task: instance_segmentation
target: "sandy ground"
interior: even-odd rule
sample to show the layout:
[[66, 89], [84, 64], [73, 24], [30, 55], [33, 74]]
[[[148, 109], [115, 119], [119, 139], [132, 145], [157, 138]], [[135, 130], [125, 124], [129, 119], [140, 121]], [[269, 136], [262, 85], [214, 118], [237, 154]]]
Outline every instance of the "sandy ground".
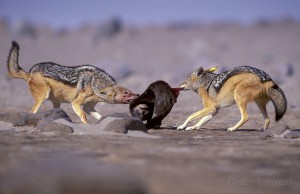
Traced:
[[[201, 131], [175, 131], [175, 127], [182, 123], [188, 115], [202, 108], [201, 99], [193, 92], [182, 92], [172, 111], [164, 120], [161, 129], [155, 130], [151, 129], [148, 133], [161, 138], [134, 137], [127, 135], [65, 135], [59, 136], [43, 134], [30, 134], [27, 129], [7, 130], [6, 124], [0, 123], [0, 180], [6, 180], [10, 175], [20, 171], [29, 165], [53, 158], [58, 160], [61, 155], [77, 160], [86, 159], [93, 162], [95, 170], [102, 165], [112, 165], [114, 169], [123, 169], [128, 173], [119, 175], [125, 179], [131, 176], [136, 177], [148, 193], [158, 194], [171, 193], [298, 193], [300, 189], [299, 139], [276, 138], [265, 140], [258, 139], [259, 130], [263, 124], [263, 119], [257, 107], [253, 104], [248, 105], [250, 120], [237, 132], [229, 133], [224, 130], [233, 125], [241, 118], [237, 107], [233, 106], [220, 111]], [[28, 111], [33, 103], [26, 81], [9, 79], [6, 70], [6, 60], [12, 39], [17, 40], [21, 47], [19, 63], [26, 70], [38, 62], [49, 61], [67, 65], [91, 64], [104, 69], [116, 78], [118, 83], [137, 93], [142, 93], [150, 83], [161, 79], [175, 86], [185, 79], [187, 74], [199, 66], [208, 67], [219, 65], [219, 72], [240, 65], [250, 65], [265, 70], [279, 85], [285, 93], [288, 101], [288, 111], [280, 123], [287, 123], [291, 129], [300, 130], [300, 88], [299, 84], [300, 70], [300, 24], [292, 21], [283, 21], [274, 23], [264, 22], [251, 25], [242, 25], [231, 23], [224, 24], [151, 26], [145, 27], [124, 27], [121, 32], [110, 38], [95, 39], [95, 28], [88, 25], [74, 30], [57, 32], [46, 26], [37, 27], [35, 36], [24, 35], [18, 36], [10, 31], [5, 23], [0, 24], [0, 86], [1, 90], [0, 99], [1, 112], [15, 112]], [[116, 105], [100, 104], [95, 108], [104, 116], [115, 112], [128, 113], [128, 105]], [[61, 107], [68, 113], [74, 122], [80, 122], [68, 103]], [[268, 108], [271, 119], [271, 127], [277, 125], [274, 120], [274, 107], [269, 103]], [[40, 110], [47, 110], [51, 108], [51, 104], [47, 101]], [[44, 165], [43, 169], [51, 169], [51, 166]], [[8, 181], [15, 183], [14, 177]], [[94, 121], [89, 116], [90, 123]], [[110, 174], [109, 170], [102, 172]]]

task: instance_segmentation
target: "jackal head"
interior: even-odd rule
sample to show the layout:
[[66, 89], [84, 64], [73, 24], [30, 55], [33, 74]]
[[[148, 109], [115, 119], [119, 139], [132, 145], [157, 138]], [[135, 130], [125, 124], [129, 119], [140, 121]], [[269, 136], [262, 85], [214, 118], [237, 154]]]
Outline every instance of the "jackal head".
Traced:
[[127, 104], [131, 102], [134, 99], [140, 95], [136, 94], [135, 94], [130, 91], [130, 90], [125, 88], [121, 86], [111, 86], [103, 89], [98, 92], [97, 91], [97, 96], [98, 96], [103, 100], [108, 103], [115, 104]]
[[185, 81], [180, 84], [179, 83], [179, 88], [181, 88], [184, 90], [194, 90], [194, 91], [198, 90], [198, 88], [202, 86], [206, 86], [208, 83], [209, 82], [210, 84], [210, 76], [206, 76], [209, 75], [214, 75], [213, 72], [217, 70], [218, 67], [213, 67], [206, 70], [205, 70], [201, 67], [195, 70], [190, 74], [186, 77]]

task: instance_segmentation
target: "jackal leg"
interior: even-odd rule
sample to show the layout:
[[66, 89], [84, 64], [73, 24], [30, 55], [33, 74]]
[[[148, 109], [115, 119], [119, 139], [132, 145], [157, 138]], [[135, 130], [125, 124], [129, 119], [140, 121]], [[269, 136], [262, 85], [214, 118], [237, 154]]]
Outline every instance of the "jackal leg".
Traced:
[[262, 100], [258, 101], [259, 100], [255, 101], [260, 110], [263, 115], [264, 119], [264, 124], [263, 129], [267, 129], [269, 127], [270, 121], [270, 120], [267, 113], [266, 106], [266, 105], [268, 101], [260, 101]]
[[184, 130], [197, 130], [199, 129], [210, 120], [212, 120], [210, 119], [214, 116], [211, 114], [210, 115], [204, 116], [196, 125], [189, 127], [188, 127]]
[[33, 79], [29, 81], [29, 87], [32, 95], [35, 101], [35, 102], [30, 111], [30, 113], [36, 113], [41, 105], [48, 99], [50, 91], [50, 89], [45, 83], [45, 82], [38, 80]]
[[80, 93], [71, 104], [74, 111], [81, 119], [81, 121], [85, 124], [87, 123], [87, 119], [86, 116], [81, 107], [81, 105], [83, 102], [86, 96], [84, 93]]
[[98, 102], [88, 102], [90, 103], [86, 103], [83, 108], [84, 111], [95, 118], [96, 119], [98, 120], [102, 117], [94, 108], [97, 103]]
[[245, 100], [240, 100], [242, 101], [237, 100], [237, 104], [240, 110], [241, 115], [241, 119], [240, 120], [235, 126], [228, 128], [228, 131], [234, 131], [236, 130], [246, 122], [248, 121], [249, 117], [248, 118], [247, 107], [247, 101]]
[[[196, 112], [189, 116], [183, 124], [178, 127], [177, 126], [177, 130], [181, 130], [185, 128], [191, 121], [198, 118], [203, 117], [196, 125], [188, 128], [185, 130], [197, 129], [199, 128], [211, 119], [212, 115], [217, 111], [216, 110], [209, 108], [205, 108], [201, 110], [197, 112]], [[211, 117], [208, 116], [210, 116], [211, 114]]]

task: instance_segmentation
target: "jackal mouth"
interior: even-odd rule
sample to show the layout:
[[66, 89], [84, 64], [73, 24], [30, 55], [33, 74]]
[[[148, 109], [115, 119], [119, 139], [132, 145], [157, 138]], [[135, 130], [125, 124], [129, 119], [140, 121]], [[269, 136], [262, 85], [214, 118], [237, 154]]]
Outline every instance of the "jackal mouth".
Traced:
[[186, 91], [191, 90], [190, 88], [182, 88], [182, 91]]
[[180, 90], [185, 91], [190, 89], [186, 83], [184, 82], [180, 84], [179, 83], [178, 87]]
[[125, 102], [128, 103], [132, 102], [132, 101], [138, 97], [138, 95], [136, 95], [125, 99]]
[[125, 101], [128, 103], [132, 102], [134, 99], [126, 99]]
[[181, 91], [186, 91], [191, 89], [185, 84], [181, 84], [177, 87], [180, 88]]

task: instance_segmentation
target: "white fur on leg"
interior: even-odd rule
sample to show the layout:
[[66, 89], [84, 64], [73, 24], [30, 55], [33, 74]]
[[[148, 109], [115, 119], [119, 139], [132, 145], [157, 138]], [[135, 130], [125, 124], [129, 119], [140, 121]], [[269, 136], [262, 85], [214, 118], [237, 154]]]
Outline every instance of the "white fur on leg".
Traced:
[[93, 117], [98, 120], [102, 117], [94, 108], [96, 104], [88, 104], [84, 106], [83, 109], [85, 112]]
[[199, 129], [210, 120], [213, 116], [210, 114], [211, 115], [204, 116], [196, 125], [189, 127], [188, 127], [184, 130], [193, 130], [197, 129], [197, 130]]
[[185, 129], [189, 122], [188, 119], [183, 123], [183, 124], [178, 127], [177, 126], [177, 130], [181, 130]]
[[227, 129], [227, 131], [231, 131], [232, 132], [237, 130], [237, 128], [235, 127], [231, 127]]
[[98, 120], [101, 119], [102, 116], [97, 112], [90, 112], [90, 115], [94, 117], [94, 118]]

